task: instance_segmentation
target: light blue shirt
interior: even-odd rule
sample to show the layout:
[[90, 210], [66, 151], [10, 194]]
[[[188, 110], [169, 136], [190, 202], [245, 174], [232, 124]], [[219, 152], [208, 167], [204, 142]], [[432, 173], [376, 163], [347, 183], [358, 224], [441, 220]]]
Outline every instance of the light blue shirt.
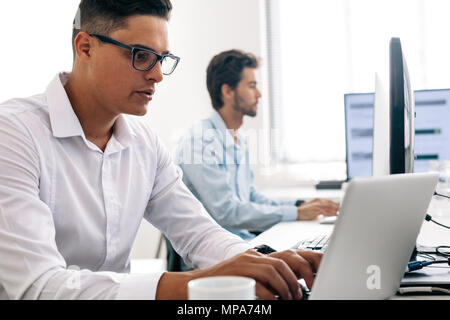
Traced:
[[243, 136], [238, 133], [236, 144], [219, 113], [215, 109], [208, 119], [203, 120], [189, 130], [188, 134], [182, 138], [176, 152], [175, 161], [183, 170], [183, 181], [193, 194], [199, 199], [210, 214], [220, 225], [233, 233], [238, 235], [245, 240], [249, 240], [256, 236], [248, 231], [263, 231], [281, 221], [294, 221], [297, 217], [297, 208], [294, 201], [278, 202], [268, 198], [256, 190], [253, 181], [253, 173], [250, 167], [248, 146]]

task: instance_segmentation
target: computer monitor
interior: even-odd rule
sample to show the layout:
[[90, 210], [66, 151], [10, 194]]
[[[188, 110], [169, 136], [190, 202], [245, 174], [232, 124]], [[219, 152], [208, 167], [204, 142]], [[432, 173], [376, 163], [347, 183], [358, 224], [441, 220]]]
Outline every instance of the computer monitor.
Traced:
[[[410, 145], [405, 147], [401, 143], [399, 148], [393, 151], [393, 159], [401, 159], [399, 163], [404, 164], [404, 169], [393, 168], [393, 172], [430, 172], [431, 161], [450, 161], [450, 122], [446, 120], [450, 118], [450, 89], [442, 89], [420, 90], [414, 91], [414, 99], [410, 95], [412, 91], [409, 82], [408, 72], [399, 39], [397, 39], [389, 50], [392, 58], [384, 71], [375, 76], [375, 93], [349, 93], [344, 95], [345, 103], [346, 150], [347, 180], [355, 177], [376, 176], [391, 174], [390, 161], [391, 139], [390, 103], [391, 95], [403, 95], [403, 108], [401, 102], [396, 105], [400, 113], [400, 120], [395, 123], [404, 125], [399, 132], [405, 132], [406, 142], [411, 141]], [[402, 66], [403, 77], [393, 77], [392, 82], [390, 69], [396, 70], [397, 76], [399, 72], [398, 64]], [[399, 133], [391, 138], [402, 137]], [[416, 156], [414, 161], [413, 150]], [[403, 121], [401, 111], [403, 110]], [[391, 82], [393, 87], [391, 91]]]
[[[375, 104], [374, 114], [380, 117], [374, 117], [374, 144], [380, 146], [384, 139], [389, 147], [389, 152], [381, 153], [382, 148], [373, 150], [373, 170], [379, 174], [395, 174], [410, 173], [414, 172], [414, 139], [415, 135], [414, 124], [415, 113], [414, 108], [414, 94], [411, 87], [407, 65], [402, 49], [401, 43], [399, 38], [392, 38], [390, 42], [389, 51], [389, 91], [387, 95], [389, 98], [389, 126], [386, 128], [386, 116], [380, 116], [381, 112], [386, 113], [386, 92], [384, 89], [383, 81], [376, 83]], [[411, 261], [416, 259], [416, 248], [414, 248], [410, 258]], [[389, 158], [389, 163], [387, 167], [383, 161], [383, 159]]]
[[415, 137], [414, 122], [415, 114], [414, 95], [411, 87], [408, 70], [405, 58], [402, 50], [401, 43], [399, 38], [392, 38], [390, 44], [390, 69], [389, 67], [390, 80], [389, 100], [390, 106], [390, 137], [389, 174], [410, 173], [414, 172], [414, 141]]
[[450, 122], [447, 120], [450, 119], [450, 89], [437, 89], [433, 90], [419, 90], [415, 91], [415, 110], [416, 114], [415, 123], [415, 155], [414, 172], [426, 172], [431, 170], [430, 165], [431, 161], [446, 161], [450, 160]]
[[414, 172], [414, 150], [415, 128], [414, 123], [415, 117], [414, 94], [411, 88], [408, 69], [399, 38], [392, 38], [390, 42], [389, 51], [389, 85], [386, 85], [385, 78], [376, 76], [376, 87], [374, 109], [374, 118], [372, 170], [374, 176], [405, 173], [410, 173]]
[[347, 180], [357, 177], [367, 177], [372, 175], [373, 126], [374, 106], [374, 93], [353, 93], [344, 95], [345, 109], [346, 164]]
[[[382, 144], [378, 145], [372, 142], [374, 125], [373, 116], [378, 124], [379, 131], [377, 135], [388, 135], [389, 117], [389, 111], [388, 80], [383, 82], [378, 74], [376, 80], [377, 96], [375, 100], [373, 92], [367, 93], [351, 93], [345, 94], [346, 159], [348, 179], [359, 177], [384, 175], [389, 171], [379, 164], [372, 165], [373, 160], [384, 161], [387, 167], [389, 164], [389, 150], [388, 137], [381, 137]], [[442, 89], [418, 90], [414, 91], [415, 101], [415, 138], [414, 145], [415, 153], [414, 172], [429, 172], [431, 161], [450, 161], [450, 122], [446, 120], [450, 118], [450, 88]], [[384, 105], [386, 110], [381, 110], [380, 103]], [[374, 102], [378, 105], [374, 114]], [[381, 168], [381, 174], [374, 171]], [[360, 134], [364, 129], [367, 134]], [[372, 160], [372, 151], [375, 155]], [[379, 118], [385, 116], [385, 120]], [[384, 121], [384, 125], [379, 122]]]

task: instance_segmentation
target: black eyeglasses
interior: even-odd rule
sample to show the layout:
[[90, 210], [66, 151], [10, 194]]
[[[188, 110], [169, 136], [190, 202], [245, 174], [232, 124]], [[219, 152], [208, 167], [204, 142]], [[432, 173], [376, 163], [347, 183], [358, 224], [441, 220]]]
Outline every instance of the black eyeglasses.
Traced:
[[92, 33], [90, 36], [95, 37], [101, 41], [105, 43], [112, 44], [131, 51], [132, 55], [132, 67], [139, 71], [147, 71], [153, 68], [158, 61], [160, 61], [161, 65], [162, 72], [164, 75], [168, 75], [172, 74], [179, 62], [180, 58], [171, 54], [165, 54], [161, 55], [149, 49], [139, 48], [127, 45], [106, 36]]

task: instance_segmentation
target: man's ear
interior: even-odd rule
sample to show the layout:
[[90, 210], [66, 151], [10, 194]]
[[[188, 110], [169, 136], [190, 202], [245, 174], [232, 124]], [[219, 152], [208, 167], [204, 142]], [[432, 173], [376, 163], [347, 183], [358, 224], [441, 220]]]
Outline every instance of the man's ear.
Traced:
[[232, 88], [227, 84], [223, 84], [221, 87], [221, 93], [223, 102], [227, 101], [234, 98], [234, 89]]
[[93, 38], [90, 36], [85, 32], [79, 32], [74, 41], [75, 52], [78, 59], [85, 62], [85, 61], [89, 60], [91, 56], [92, 44]]

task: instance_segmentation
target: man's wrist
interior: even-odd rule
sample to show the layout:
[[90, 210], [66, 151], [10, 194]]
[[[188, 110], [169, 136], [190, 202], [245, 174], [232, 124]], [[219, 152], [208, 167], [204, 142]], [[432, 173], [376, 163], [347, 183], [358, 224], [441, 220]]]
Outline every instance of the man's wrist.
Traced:
[[298, 199], [300, 200], [298, 200], [295, 202], [295, 206], [299, 207], [300, 206], [306, 201], [302, 200]]
[[192, 270], [194, 271], [182, 272], [167, 272], [162, 275], [157, 286], [157, 289], [155, 299], [158, 300], [188, 300], [188, 281], [196, 279], [202, 277], [201, 270]]

